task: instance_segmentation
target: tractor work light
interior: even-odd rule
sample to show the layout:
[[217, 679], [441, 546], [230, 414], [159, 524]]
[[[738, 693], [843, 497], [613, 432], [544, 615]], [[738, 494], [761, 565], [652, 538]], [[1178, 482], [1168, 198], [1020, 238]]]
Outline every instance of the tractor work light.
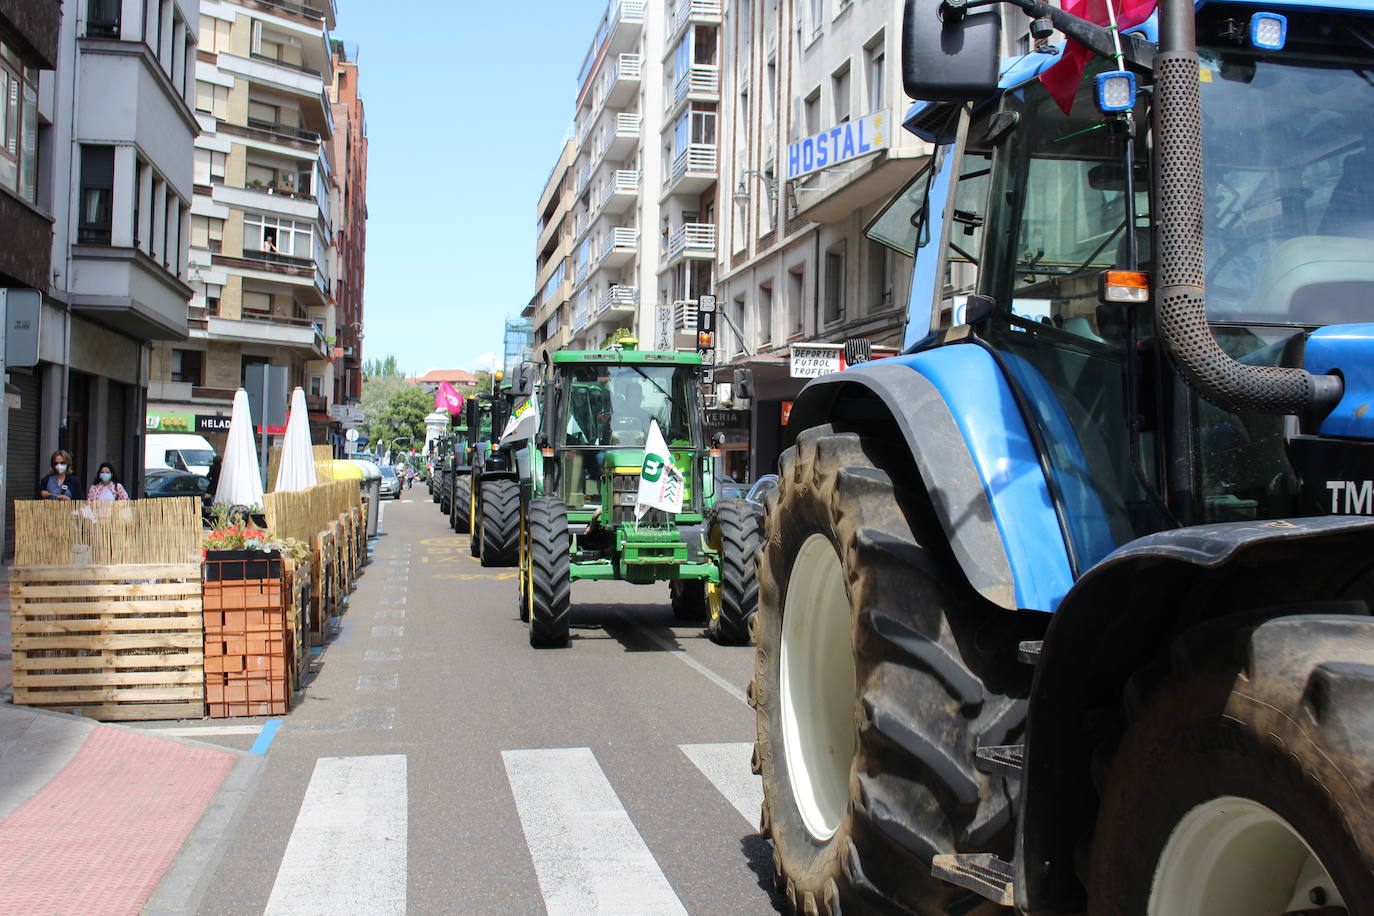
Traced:
[[1281, 50], [1285, 46], [1286, 40], [1287, 21], [1284, 15], [1268, 12], [1256, 12], [1250, 20], [1250, 41], [1255, 47], [1265, 50]]
[[1103, 272], [1102, 277], [1101, 297], [1104, 302], [1135, 304], [1148, 303], [1150, 293], [1149, 274], [1141, 271], [1108, 270]]
[[1109, 71], [1096, 76], [1095, 93], [1097, 108], [1103, 113], [1116, 113], [1129, 111], [1134, 107], [1136, 95], [1136, 83], [1134, 74], [1127, 71]]

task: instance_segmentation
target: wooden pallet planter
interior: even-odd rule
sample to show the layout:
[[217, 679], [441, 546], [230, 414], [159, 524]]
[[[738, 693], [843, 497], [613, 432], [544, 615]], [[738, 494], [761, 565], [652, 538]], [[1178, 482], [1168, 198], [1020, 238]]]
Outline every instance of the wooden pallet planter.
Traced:
[[105, 721], [199, 718], [204, 713], [204, 673], [201, 572], [199, 563], [67, 567], [15, 566], [10, 572], [12, 611], [14, 704], [74, 713]]
[[312, 559], [311, 624], [312, 645], [322, 645], [329, 632], [330, 623], [334, 615], [335, 597], [333, 543], [332, 538], [327, 531], [322, 531], [311, 537]]

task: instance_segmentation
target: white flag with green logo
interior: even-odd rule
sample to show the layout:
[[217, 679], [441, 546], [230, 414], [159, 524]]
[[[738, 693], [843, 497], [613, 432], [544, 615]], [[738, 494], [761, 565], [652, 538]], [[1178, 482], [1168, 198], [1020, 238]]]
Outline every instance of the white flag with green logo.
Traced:
[[673, 464], [672, 457], [656, 420], [651, 420], [641, 471], [635, 516], [638, 521], [651, 508], [661, 509], [673, 515], [682, 511], [685, 482], [682, 472]]

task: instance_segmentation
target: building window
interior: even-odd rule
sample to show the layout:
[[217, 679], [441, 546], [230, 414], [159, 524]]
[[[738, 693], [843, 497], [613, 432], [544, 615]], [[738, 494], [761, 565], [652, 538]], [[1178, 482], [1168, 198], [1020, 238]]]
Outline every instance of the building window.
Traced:
[[876, 112], [883, 109], [886, 95], [885, 42], [884, 36], [880, 34], [865, 50], [865, 64], [866, 72], [868, 113]]
[[0, 185], [32, 203], [36, 202], [37, 152], [37, 93], [38, 75], [36, 69], [23, 65], [13, 47], [0, 38]]
[[[743, 353], [744, 341], [740, 335], [744, 332], [745, 296], [739, 295], [729, 304], [730, 328], [730, 340], [731, 344], [729, 350], [731, 357]], [[739, 328], [740, 334], [736, 333], [735, 328]]]
[[817, 87], [805, 99], [803, 103], [803, 121], [805, 129], [804, 136], [812, 136], [818, 133], [820, 129], [820, 91]]
[[171, 371], [170, 380], [174, 382], [190, 383], [194, 388], [203, 386], [204, 362], [204, 355], [201, 351], [173, 349], [171, 355]]
[[788, 279], [787, 302], [790, 334], [798, 334], [803, 330], [804, 322], [804, 314], [805, 270], [804, 266], [800, 265], [788, 272]]
[[866, 303], [870, 310], [877, 311], [890, 307], [893, 303], [893, 250], [878, 241], [870, 241], [868, 255], [868, 287]]
[[228, 52], [232, 22], [208, 16], [202, 14], [200, 18], [199, 30], [200, 48], [212, 53]]
[[822, 28], [824, 20], [824, 0], [810, 0], [810, 6], [812, 33], [813, 38], [819, 34]]
[[195, 106], [197, 111], [209, 114], [219, 120], [225, 120], [228, 116], [227, 112], [229, 91], [228, 87], [220, 86], [198, 80], [196, 84], [196, 102]]
[[227, 155], [223, 152], [201, 149], [196, 149], [194, 153], [195, 158], [193, 182], [202, 186], [220, 184], [224, 184]]
[[220, 306], [220, 300], [222, 292], [222, 286], [215, 284], [204, 284], [205, 307], [208, 315], [215, 316], [219, 316]]
[[310, 223], [292, 221], [259, 214], [244, 213], [244, 250], [246, 255], [251, 257], [250, 252], [281, 255], [302, 259], [312, 259], [313, 232]]
[[309, 392], [312, 396], [319, 397], [323, 396], [324, 390], [324, 377], [321, 375], [310, 375]]
[[88, 0], [87, 8], [86, 37], [119, 38], [121, 25], [121, 0]]
[[756, 335], [757, 343], [760, 348], [769, 345], [772, 339], [773, 299], [773, 292], [771, 284], [760, 285], [756, 320], [757, 324], [757, 331]]
[[843, 318], [845, 313], [844, 300], [846, 281], [846, 245], [842, 243], [827, 251], [825, 257], [824, 306], [824, 319], [827, 324]]
[[832, 74], [832, 93], [835, 124], [842, 124], [850, 121], [851, 111], [850, 87], [851, 83], [851, 68], [847, 61], [841, 68]]
[[191, 247], [208, 250], [214, 253], [220, 253], [222, 249], [224, 219], [195, 215], [191, 216], [190, 242]]
[[245, 290], [242, 295], [242, 308], [245, 316], [256, 316], [261, 317], [270, 316], [273, 311], [273, 296], [268, 293]]
[[82, 145], [80, 171], [81, 185], [80, 208], [77, 240], [79, 244], [107, 245], [111, 243], [114, 166], [114, 146]]

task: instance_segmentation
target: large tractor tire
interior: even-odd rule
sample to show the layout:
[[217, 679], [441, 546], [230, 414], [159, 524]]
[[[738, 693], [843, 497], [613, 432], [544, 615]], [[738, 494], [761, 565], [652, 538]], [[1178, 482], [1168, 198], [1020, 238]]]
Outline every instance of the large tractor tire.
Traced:
[[1198, 626], [1176, 640], [1166, 675], [1133, 679], [1128, 711], [1134, 715], [1109, 767], [1092, 848], [1088, 912], [1110, 916], [1280, 916], [1299, 913], [1335, 916], [1374, 913], [1374, 800], [1369, 777], [1374, 771], [1374, 621], [1367, 617], [1307, 615], [1277, 618], [1258, 624], [1236, 617]]
[[471, 557], [480, 558], [482, 553], [482, 517], [483, 482], [474, 476], [470, 491], [469, 514], [469, 522], [470, 534], [469, 543]]
[[707, 540], [719, 553], [721, 566], [719, 587], [705, 586], [708, 612], [707, 632], [712, 641], [724, 645], [742, 645], [748, 643], [750, 636], [750, 621], [758, 605], [758, 584], [756, 553], [763, 540], [760, 521], [753, 506], [742, 499], [725, 499], [716, 504]]
[[779, 490], [769, 495], [768, 533], [759, 562], [759, 607], [753, 625], [757, 659], [749, 696], [758, 713], [754, 764], [765, 790], [760, 826], [774, 844], [774, 877], [793, 914], [887, 913], [946, 914], [1001, 913], [992, 903], [932, 877], [929, 863], [936, 854], [991, 851], [1012, 858], [1012, 787], [1005, 779], [981, 772], [974, 764], [977, 748], [1016, 743], [1022, 734], [1031, 669], [1017, 661], [1018, 642], [1043, 635], [1042, 615], [1008, 612], [984, 602], [966, 585], [949, 551], [936, 540], [941, 532], [909, 457], [874, 437], [835, 432], [828, 426], [805, 431], [782, 458]]
[[450, 498], [452, 475], [446, 472], [441, 479], [438, 502], [441, 514], [448, 515], [451, 509]]
[[482, 482], [482, 490], [481, 565], [485, 567], [513, 567], [517, 562], [519, 511], [519, 486], [517, 482], [507, 479], [496, 479]]
[[460, 534], [469, 533], [470, 507], [472, 480], [470, 474], [460, 474], [455, 476], [453, 503], [450, 510], [450, 524], [454, 531]]
[[671, 606], [675, 618], [684, 622], [694, 623], [706, 619], [708, 599], [707, 595], [708, 583], [704, 580], [671, 580], [670, 585]]
[[571, 591], [570, 564], [570, 537], [568, 529], [566, 505], [558, 498], [542, 497], [530, 501], [526, 509], [527, 578], [523, 585], [528, 605], [521, 615], [527, 620], [530, 645], [536, 648], [565, 647], [569, 643]]

